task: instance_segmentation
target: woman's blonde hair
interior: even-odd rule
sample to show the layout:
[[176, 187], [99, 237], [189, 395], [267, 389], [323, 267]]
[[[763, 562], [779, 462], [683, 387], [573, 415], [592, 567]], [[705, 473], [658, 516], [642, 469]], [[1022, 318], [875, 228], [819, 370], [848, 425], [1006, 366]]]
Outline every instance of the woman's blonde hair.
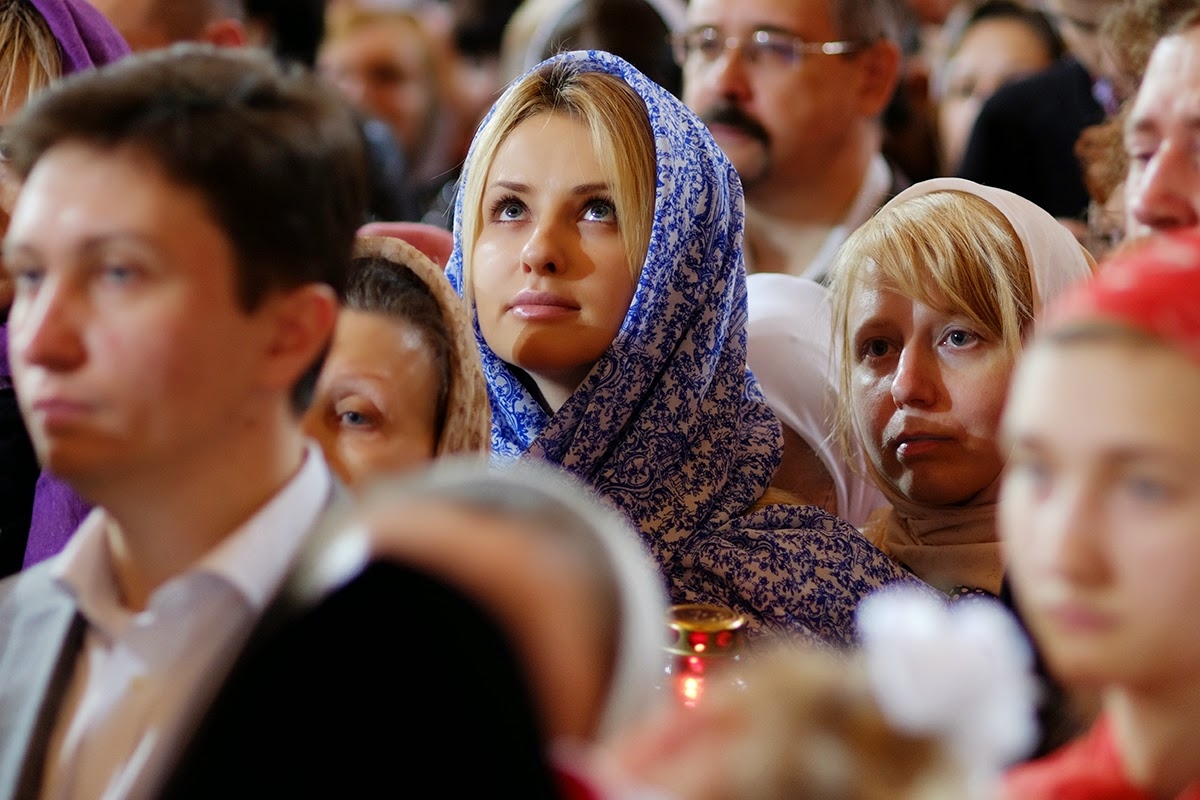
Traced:
[[606, 73], [585, 71], [569, 61], [550, 64], [527, 75], [504, 94], [478, 134], [467, 158], [467, 176], [463, 185], [461, 241], [465, 287], [469, 290], [471, 262], [483, 215], [483, 196], [488, 175], [495, 155], [511, 131], [527, 119], [542, 114], [564, 114], [583, 123], [590, 130], [592, 145], [603, 172], [609, 177], [617, 216], [631, 274], [637, 281], [648, 250], [655, 202], [657, 164], [654, 139], [646, 106], [638, 94], [623, 79]]
[[0, 101], [7, 107], [15, 89], [18, 76], [25, 70], [25, 95], [31, 96], [59, 78], [62, 73], [62, 59], [58, 42], [42, 15], [26, 0], [8, 0], [0, 3], [0, 69], [4, 76], [0, 81]]
[[921, 195], [881, 211], [852, 234], [839, 250], [829, 275], [833, 306], [834, 351], [840, 354], [839, 391], [843, 401], [838, 404], [836, 428], [844, 448], [854, 446], [850, 416], [851, 372], [855, 361], [849, 312], [855, 296], [869, 280], [944, 313], [961, 315], [1003, 344], [1014, 359], [1020, 351], [1034, 316], [1034, 291], [1031, 271], [1021, 242], [1007, 218], [992, 204], [970, 193], [948, 190]]

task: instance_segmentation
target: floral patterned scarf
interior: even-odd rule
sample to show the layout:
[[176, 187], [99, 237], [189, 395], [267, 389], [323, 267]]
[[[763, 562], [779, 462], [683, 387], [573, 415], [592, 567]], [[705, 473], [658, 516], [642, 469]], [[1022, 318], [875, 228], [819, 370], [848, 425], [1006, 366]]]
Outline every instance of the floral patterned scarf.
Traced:
[[[668, 579], [674, 603], [707, 602], [731, 607], [747, 616], [753, 631], [771, 630], [845, 645], [853, 640], [853, 610], [861, 598], [882, 585], [908, 576], [848, 524], [816, 507], [777, 505], [752, 508], [765, 492], [781, 459], [782, 431], [746, 364], [746, 281], [742, 257], [743, 199], [739, 177], [702, 122], [679, 100], [618, 57], [597, 50], [558, 54], [543, 64], [571, 61], [584, 71], [601, 71], [622, 77], [645, 101], [655, 139], [658, 184], [648, 252], [630, 309], [613, 343], [556, 414], [543, 408], [518, 377], [517, 369], [501, 360], [485, 343], [472, 310], [491, 400], [494, 460], [534, 459], [558, 465], [585, 481], [631, 518]], [[455, 247], [446, 271], [461, 293], [464, 283], [461, 193], [455, 208]]]

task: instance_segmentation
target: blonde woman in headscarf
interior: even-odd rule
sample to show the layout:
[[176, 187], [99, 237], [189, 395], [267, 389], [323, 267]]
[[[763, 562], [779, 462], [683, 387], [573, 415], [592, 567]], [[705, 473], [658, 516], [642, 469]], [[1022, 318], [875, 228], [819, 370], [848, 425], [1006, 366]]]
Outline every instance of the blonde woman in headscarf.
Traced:
[[345, 303], [304, 424], [306, 433], [319, 442], [332, 469], [352, 488], [380, 474], [408, 470], [444, 455], [475, 453], [484, 460], [489, 447], [490, 417], [486, 387], [470, 323], [460, 300], [438, 266], [408, 242], [390, 237], [359, 237]]
[[1035, 205], [1011, 193], [955, 178], [922, 182], [899, 194], [845, 242], [831, 272], [834, 331], [841, 357], [839, 429], [849, 448], [859, 444], [866, 457], [866, 470], [891, 504], [870, 518], [864, 532], [892, 558], [949, 596], [1000, 592], [1004, 572], [994, 523], [999, 479], [1004, 459], [997, 432], [1011, 373], [1042, 306], [1067, 286], [1091, 276], [1095, 262], [1064, 227]]

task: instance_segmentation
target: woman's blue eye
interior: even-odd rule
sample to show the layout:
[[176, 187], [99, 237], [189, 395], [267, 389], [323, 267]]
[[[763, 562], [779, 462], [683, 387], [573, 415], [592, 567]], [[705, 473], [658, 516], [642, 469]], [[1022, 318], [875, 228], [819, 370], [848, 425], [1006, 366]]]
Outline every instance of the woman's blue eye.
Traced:
[[976, 341], [977, 337], [973, 334], [964, 330], [954, 330], [948, 333], [945, 340], [951, 345], [955, 347], [963, 347]]
[[490, 218], [501, 222], [517, 220], [522, 217], [525, 211], [525, 206], [519, 199], [511, 195], [506, 195], [496, 200], [490, 207]]
[[368, 424], [368, 420], [366, 416], [359, 412], [353, 411], [347, 411], [339, 414], [339, 419], [341, 423], [353, 427], [364, 426]]
[[588, 205], [588, 216], [593, 219], [599, 221], [608, 221], [614, 218], [616, 213], [613, 205], [607, 201], [594, 201]]

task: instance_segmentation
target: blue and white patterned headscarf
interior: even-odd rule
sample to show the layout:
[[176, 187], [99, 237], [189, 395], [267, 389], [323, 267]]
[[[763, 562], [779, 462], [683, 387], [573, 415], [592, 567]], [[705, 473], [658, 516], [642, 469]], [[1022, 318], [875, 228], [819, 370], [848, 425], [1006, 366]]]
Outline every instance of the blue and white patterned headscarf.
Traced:
[[[556, 414], [544, 409], [516, 375], [485, 343], [472, 310], [490, 393], [495, 459], [531, 458], [559, 465], [594, 487], [633, 520], [669, 580], [673, 602], [708, 602], [728, 606], [749, 616], [752, 627], [813, 637], [840, 644], [853, 640], [853, 609], [865, 594], [906, 574], [844, 522], [816, 507], [773, 505], [750, 511], [769, 485], [782, 454], [782, 431], [746, 365], [746, 285], [742, 258], [743, 198], [739, 177], [702, 122], [676, 98], [620, 58], [597, 50], [559, 54], [538, 66], [571, 61], [582, 71], [608, 72], [625, 80], [645, 101], [655, 139], [657, 183], [653, 228], [645, 261], [629, 312], [611, 346]], [[455, 245], [446, 273], [461, 291], [463, 286], [462, 195], [455, 206]], [[463, 176], [473, 167], [471, 152]]]

